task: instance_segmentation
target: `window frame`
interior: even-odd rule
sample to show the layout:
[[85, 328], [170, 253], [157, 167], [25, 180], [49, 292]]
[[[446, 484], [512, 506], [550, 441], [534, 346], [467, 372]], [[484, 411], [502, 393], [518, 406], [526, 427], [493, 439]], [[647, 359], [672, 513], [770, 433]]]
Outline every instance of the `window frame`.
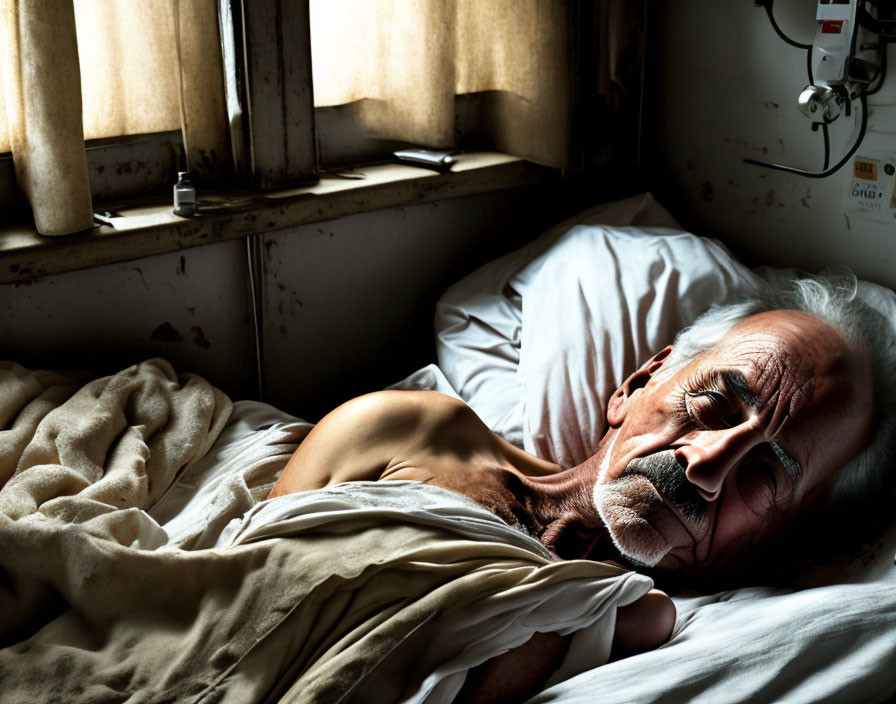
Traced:
[[225, 92], [237, 185], [264, 190], [282, 189], [319, 180], [319, 173], [311, 68], [310, 17], [308, 0], [218, 0], [218, 12], [225, 80]]
[[[300, 187], [319, 181], [321, 169], [337, 169], [392, 160], [392, 151], [417, 145], [406, 142], [377, 139], [367, 135], [351, 120], [352, 105], [314, 108], [313, 97], [309, 0], [216, 0], [233, 166], [233, 173], [221, 174], [220, 184], [261, 191]], [[106, 205], [168, 193], [185, 161], [182, 135], [177, 131], [89, 140], [86, 145], [94, 212], [102, 212]], [[16, 186], [9, 154], [0, 156], [0, 220], [8, 221], [7, 212], [20, 221], [27, 216], [27, 205]], [[456, 124], [460, 141], [472, 149], [489, 148], [476, 140], [461, 117], [478, 110], [478, 94], [458, 96], [458, 117]]]
[[[171, 188], [185, 155], [180, 130], [86, 141], [96, 226], [90, 231], [60, 238], [41, 238], [28, 224], [27, 203], [20, 193], [8, 197], [20, 208], [15, 221], [0, 228], [0, 283], [20, 283], [48, 275], [169, 252], [389, 207], [402, 207], [441, 199], [553, 182], [560, 172], [503, 154], [482, 151], [462, 154], [452, 172], [440, 174], [429, 169], [395, 164], [391, 152], [403, 144], [370, 138], [337, 114], [341, 108], [314, 108], [311, 75], [309, 0], [217, 0], [234, 173], [222, 175], [222, 188], [203, 188], [201, 218], [181, 219], [171, 213]], [[345, 139], [333, 160], [323, 151], [325, 167], [337, 167], [320, 181], [318, 141]], [[10, 155], [0, 155], [0, 189], [16, 191]], [[277, 53], [288, 31], [300, 39], [286, 56]], [[288, 91], [285, 77], [298, 78], [298, 91]], [[342, 166], [367, 164], [349, 175]]]

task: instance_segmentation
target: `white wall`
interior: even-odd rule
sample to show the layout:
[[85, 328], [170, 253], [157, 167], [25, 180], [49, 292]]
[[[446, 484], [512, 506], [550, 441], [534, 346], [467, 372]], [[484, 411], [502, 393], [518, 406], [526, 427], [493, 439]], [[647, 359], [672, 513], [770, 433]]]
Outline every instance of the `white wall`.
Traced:
[[97, 373], [111, 372], [157, 355], [169, 359], [179, 372], [197, 372], [235, 395], [248, 395], [255, 387], [254, 359], [249, 302], [245, 285], [246, 267], [243, 241], [234, 241], [38, 279], [28, 285], [0, 285], [0, 358], [14, 360], [30, 368], [88, 369]]
[[310, 418], [355, 395], [391, 384], [434, 359], [433, 318], [435, 301], [444, 289], [462, 275], [500, 253], [522, 245], [545, 227], [552, 211], [548, 193], [544, 189], [493, 193], [357, 215], [264, 236], [262, 248], [265, 266], [264, 296], [265, 400]]
[[[748, 0], [658, 0], [650, 22], [656, 61], [652, 66], [655, 90], [649, 99], [649, 137], [658, 140], [655, 169], [649, 176], [665, 204], [694, 231], [723, 239], [753, 263], [800, 266], [811, 270], [830, 265], [847, 265], [864, 278], [896, 288], [896, 227], [843, 216], [842, 198], [850, 182], [849, 165], [828, 179], [808, 179], [743, 164], [742, 158], [756, 158], [820, 171], [822, 158], [822, 138], [798, 110], [795, 100], [807, 82], [804, 51], [786, 45], [773, 31], [763, 10]], [[778, 0], [774, 7], [780, 26], [795, 40], [809, 44], [814, 36], [815, 0]], [[868, 129], [896, 133], [896, 54], [896, 47], [891, 47], [887, 85], [873, 98]], [[847, 151], [855, 136], [852, 119], [841, 116], [831, 127], [833, 164]]]

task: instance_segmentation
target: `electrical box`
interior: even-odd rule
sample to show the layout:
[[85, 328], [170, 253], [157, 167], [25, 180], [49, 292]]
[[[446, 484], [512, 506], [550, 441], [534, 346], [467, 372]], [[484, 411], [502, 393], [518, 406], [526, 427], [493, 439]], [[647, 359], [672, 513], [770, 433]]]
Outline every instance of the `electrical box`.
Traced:
[[889, 224], [896, 224], [896, 135], [891, 134], [868, 132], [848, 167], [844, 165], [844, 170], [848, 168], [851, 176], [843, 204], [844, 212], [851, 217], [859, 217]]

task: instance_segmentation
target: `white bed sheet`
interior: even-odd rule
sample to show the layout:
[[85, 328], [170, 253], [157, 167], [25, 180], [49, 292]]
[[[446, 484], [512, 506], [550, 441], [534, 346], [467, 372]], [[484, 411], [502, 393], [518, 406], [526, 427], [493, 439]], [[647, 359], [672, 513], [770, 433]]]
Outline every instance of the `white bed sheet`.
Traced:
[[314, 425], [266, 404], [253, 401], [239, 401], [234, 403], [231, 417], [209, 452], [183, 474], [148, 512], [151, 518], [161, 526], [168, 536], [167, 545], [187, 549], [200, 549], [214, 546], [220, 532], [230, 521], [241, 516], [267, 495], [289, 458]]
[[680, 614], [672, 640], [662, 648], [597, 668], [551, 688], [531, 700], [532, 704], [549, 702], [578, 703], [592, 702], [613, 703], [692, 702], [696, 704], [717, 704], [729, 702], [777, 702], [786, 703], [833, 702], [854, 703], [887, 701], [896, 691], [896, 582], [891, 571], [887, 578], [869, 583], [828, 586], [794, 592], [769, 588], [742, 589], [699, 598], [675, 599]]
[[[467, 671], [489, 658], [526, 642], [534, 632], [557, 632], [562, 635], [575, 634], [568, 651], [554, 678], [558, 683], [609, 657], [615, 625], [615, 607], [632, 603], [652, 588], [652, 580], [640, 574], [607, 568], [615, 574], [581, 574], [572, 563], [550, 563], [551, 555], [537, 540], [513, 528], [465, 496], [414, 481], [342, 483], [323, 490], [288, 495], [257, 504], [244, 516], [231, 522], [217, 540], [217, 548], [233, 547], [268, 538], [293, 536], [322, 524], [337, 523], [347, 517], [359, 524], [389, 520], [390, 514], [399, 514], [402, 520], [442, 529], [473, 541], [497, 543], [515, 548], [521, 554], [540, 559], [546, 566], [540, 577], [529, 575], [525, 582], [472, 603], [440, 626], [425, 654], [426, 662], [440, 663], [408, 702], [432, 704], [451, 702], [463, 684]], [[376, 681], [371, 676], [368, 688], [372, 701], [376, 699]], [[466, 644], [458, 655], [447, 655], [457, 649], [453, 643]], [[562, 566], [573, 569], [558, 571]]]

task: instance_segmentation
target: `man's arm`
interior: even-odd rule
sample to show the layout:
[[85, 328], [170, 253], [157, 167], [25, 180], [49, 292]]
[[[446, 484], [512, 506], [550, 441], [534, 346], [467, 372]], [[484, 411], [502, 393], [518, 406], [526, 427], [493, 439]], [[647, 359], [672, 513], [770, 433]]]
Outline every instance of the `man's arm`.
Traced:
[[465, 404], [441, 393], [423, 391], [380, 391], [352, 399], [329, 413], [311, 431], [288, 462], [269, 497], [315, 489], [346, 481], [379, 480], [384, 474], [403, 468], [409, 458], [424, 455], [435, 441], [445, 442], [439, 433], [461, 417], [476, 415]]
[[556, 633], [536, 633], [529, 641], [470, 670], [463, 687], [455, 699], [453, 704], [511, 704], [527, 700], [543, 689], [546, 681], [561, 663], [568, 649], [570, 637], [561, 636]]
[[[513, 704], [527, 700], [543, 689], [546, 682], [563, 661], [572, 636], [561, 636], [556, 633], [536, 633], [529, 641], [470, 670], [463, 687], [453, 704]], [[668, 641], [675, 624], [676, 612], [673, 602], [665, 593], [652, 588], [648, 593], [632, 604], [617, 609], [615, 629], [610, 659], [612, 661], [654, 649]]]

